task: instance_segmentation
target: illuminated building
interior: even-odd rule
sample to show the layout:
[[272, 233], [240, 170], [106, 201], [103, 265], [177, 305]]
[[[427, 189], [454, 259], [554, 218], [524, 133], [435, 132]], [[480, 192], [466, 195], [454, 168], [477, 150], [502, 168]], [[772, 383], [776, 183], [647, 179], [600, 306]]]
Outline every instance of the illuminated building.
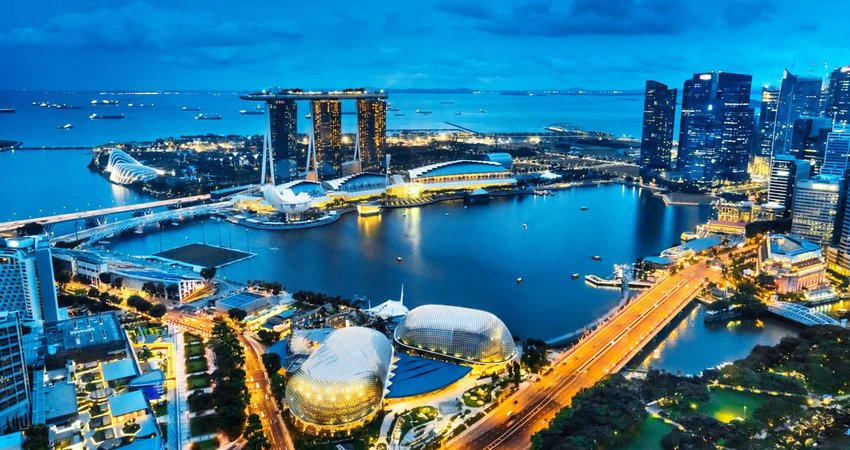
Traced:
[[763, 243], [758, 253], [758, 270], [760, 274], [769, 275], [775, 280], [776, 290], [779, 293], [797, 292], [804, 289], [820, 286], [824, 281], [826, 269], [826, 265], [820, 245], [792, 235], [778, 234], [769, 236]]
[[772, 153], [774, 125], [776, 122], [778, 103], [779, 89], [769, 86], [764, 86], [762, 90], [758, 129], [758, 143], [757, 156], [770, 157]]
[[768, 190], [768, 202], [779, 205], [787, 210], [791, 210], [794, 188], [797, 181], [809, 178], [810, 169], [810, 165], [808, 161], [798, 160], [792, 156], [786, 155], [775, 155], [772, 160]]
[[643, 122], [640, 157], [641, 176], [650, 176], [655, 173], [668, 171], [671, 166], [673, 143], [673, 133], [675, 117], [677, 90], [668, 88], [665, 84], [651, 80], [646, 82], [643, 118]]
[[30, 411], [29, 378], [25, 365], [22, 337], [22, 329], [17, 313], [13, 311], [0, 311], [0, 371], [3, 375], [0, 385], [0, 435], [26, 426], [29, 422]]
[[316, 349], [309, 356], [287, 382], [285, 396], [287, 405], [297, 426], [307, 433], [316, 434], [347, 432], [360, 427], [371, 421], [381, 408], [386, 393], [393, 353], [392, 342], [376, 330], [362, 327], [349, 327], [336, 330]]
[[[409, 170], [408, 174], [410, 183], [421, 186], [423, 191], [446, 190], [472, 190], [481, 187], [485, 188], [490, 187], [511, 186], [516, 184], [516, 180], [506, 168], [497, 162], [489, 161], [459, 160], [433, 164]], [[389, 190], [395, 191], [396, 186], [390, 186]]]
[[342, 162], [341, 154], [342, 146], [341, 121], [341, 105], [340, 100], [313, 100], [311, 103], [312, 109], [313, 131], [315, 139], [315, 146], [319, 163], [331, 166], [336, 171], [340, 170]]
[[845, 124], [836, 124], [832, 131], [828, 133], [823, 164], [820, 173], [823, 174], [835, 176], [846, 179], [850, 165], [850, 131]]
[[798, 118], [794, 122], [791, 134], [789, 149], [789, 154], [798, 159], [803, 159], [810, 162], [812, 175], [819, 174], [824, 161], [824, 157], [829, 133], [832, 131], [832, 120], [828, 118], [814, 117], [809, 117], [805, 118]]
[[749, 106], [751, 75], [711, 72], [696, 74], [684, 83], [678, 159], [678, 168], [686, 180], [705, 183], [721, 180], [739, 181], [747, 178], [747, 164], [752, 144], [754, 111]]
[[846, 123], [850, 121], [850, 65], [835, 69], [830, 75], [827, 89], [825, 102], [824, 115], [837, 121]]
[[109, 175], [109, 179], [114, 183], [123, 185], [149, 181], [162, 174], [162, 171], [145, 165], [140, 162], [122, 150], [117, 149], [113, 149], [110, 153], [106, 170]]
[[359, 99], [356, 101], [358, 117], [358, 124], [357, 122], [362, 165], [366, 168], [374, 168], [379, 167], [385, 151], [386, 143], [386, 102], [381, 99]]
[[833, 240], [838, 213], [843, 201], [843, 183], [839, 177], [827, 175], [822, 174], [807, 180], [801, 180], [797, 182], [794, 191], [792, 214], [792, 233], [822, 245], [828, 244]]
[[783, 79], [777, 97], [775, 111], [763, 119], [760, 118], [760, 132], [763, 132], [762, 138], [766, 140], [766, 144], [762, 141], [762, 146], [767, 145], [771, 152], [770, 155], [781, 155], [790, 153], [791, 131], [795, 120], [801, 117], [813, 117], [819, 114], [820, 93], [822, 82], [821, 78], [801, 77], [784, 70]]
[[0, 311], [17, 311], [21, 322], [26, 324], [31, 323], [54, 322], [58, 320], [58, 306], [54, 281], [53, 268], [49, 241], [47, 235], [16, 238], [0, 239]]
[[272, 154], [281, 166], [276, 171], [283, 181], [297, 177], [298, 162], [302, 161], [297, 146], [297, 101], [286, 99], [276, 99], [268, 102]]
[[415, 308], [409, 312], [394, 331], [394, 340], [404, 347], [429, 354], [448, 358], [475, 365], [484, 365], [503, 364], [513, 359], [517, 352], [511, 333], [499, 318], [486, 311], [446, 305], [423, 305]]
[[365, 172], [351, 175], [322, 182], [322, 186], [326, 189], [330, 198], [342, 198], [346, 200], [350, 200], [363, 199], [382, 196], [386, 191], [387, 181], [385, 174]]

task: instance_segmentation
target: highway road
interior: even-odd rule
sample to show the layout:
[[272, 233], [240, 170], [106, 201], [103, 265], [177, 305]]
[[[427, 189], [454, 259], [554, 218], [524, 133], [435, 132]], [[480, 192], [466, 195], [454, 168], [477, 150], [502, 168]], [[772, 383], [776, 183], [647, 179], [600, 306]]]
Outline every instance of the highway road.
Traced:
[[502, 403], [481, 420], [446, 444], [446, 448], [483, 450], [496, 449], [520, 449], [529, 447], [531, 436], [545, 426], [581, 390], [592, 386], [610, 374], [620, 370], [699, 293], [705, 278], [717, 281], [720, 277], [719, 273], [708, 269], [703, 261], [685, 268], [645, 291], [580, 341], [553, 365], [553, 370]]
[[29, 223], [35, 222], [41, 224], [57, 223], [125, 212], [155, 208], [194, 202], [205, 201], [211, 198], [209, 194], [195, 196], [135, 204], [118, 206], [96, 210], [84, 211], [33, 218], [0, 223], [0, 232], [6, 232], [15, 230]]

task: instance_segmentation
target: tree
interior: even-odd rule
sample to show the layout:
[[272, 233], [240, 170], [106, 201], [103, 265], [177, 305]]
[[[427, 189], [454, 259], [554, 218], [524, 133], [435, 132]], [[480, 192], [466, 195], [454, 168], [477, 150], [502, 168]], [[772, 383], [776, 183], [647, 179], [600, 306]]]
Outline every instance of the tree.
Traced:
[[18, 229], [18, 236], [32, 236], [44, 234], [45, 230], [44, 226], [36, 222], [29, 222]]
[[111, 275], [107, 272], [103, 272], [98, 275], [99, 281], [104, 284], [110, 284], [111, 282]]
[[59, 270], [55, 272], [54, 277], [55, 281], [61, 285], [65, 285], [71, 281], [71, 275], [67, 272], [63, 270]]
[[179, 288], [177, 284], [170, 284], [166, 288], [165, 287], [167, 296], [170, 298], [176, 299], [179, 295]]
[[155, 283], [148, 281], [143, 283], [141, 290], [151, 295], [155, 295], [157, 291]]
[[281, 367], [281, 358], [277, 353], [271, 352], [262, 355], [262, 361], [266, 370], [270, 375], [279, 371]]
[[99, 297], [101, 293], [97, 288], [93, 287], [92, 287], [88, 290], [87, 294], [89, 297], [94, 298], [99, 298]]
[[254, 413], [247, 417], [247, 425], [244, 432], [244, 436], [246, 443], [243, 449], [248, 450], [269, 450], [271, 446], [263, 432], [260, 417]]
[[260, 339], [265, 345], [270, 346], [277, 342], [280, 338], [280, 334], [276, 332], [265, 329], [260, 329], [257, 333]]
[[120, 289], [123, 285], [123, 278], [118, 277], [114, 277], [111, 282], [111, 286], [116, 289]]
[[217, 272], [217, 268], [215, 266], [211, 266], [209, 267], [203, 268], [200, 270], [200, 274], [202, 278], [203, 278], [208, 282], [215, 278]]
[[23, 450], [47, 450], [49, 447], [49, 432], [47, 426], [43, 424], [33, 424], [26, 428], [24, 432], [26, 439], [23, 445]]
[[228, 316], [233, 320], [239, 322], [243, 321], [247, 316], [247, 312], [241, 309], [237, 308], [233, 308], [228, 311]]
[[160, 318], [164, 316], [166, 312], [166, 308], [164, 305], [160, 304], [156, 304], [151, 306], [150, 310], [148, 312], [149, 315], [155, 318]]

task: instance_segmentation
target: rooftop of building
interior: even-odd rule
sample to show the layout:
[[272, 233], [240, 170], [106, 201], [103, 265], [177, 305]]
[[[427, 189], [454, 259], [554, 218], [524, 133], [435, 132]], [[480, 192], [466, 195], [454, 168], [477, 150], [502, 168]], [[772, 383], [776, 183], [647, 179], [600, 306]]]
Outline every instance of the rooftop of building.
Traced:
[[471, 371], [470, 367], [396, 352], [398, 359], [395, 363], [395, 367], [387, 398], [400, 398], [420, 395], [435, 391], [446, 387], [463, 378]]
[[131, 413], [147, 409], [147, 402], [142, 392], [140, 391], [130, 391], [124, 393], [115, 395], [109, 398], [108, 400], [111, 413], [113, 417], [117, 417]]
[[792, 257], [801, 255], [810, 252], [820, 252], [820, 245], [806, 240], [800, 237], [788, 234], [777, 234], [769, 236], [768, 241], [770, 256], [781, 256]]
[[266, 298], [265, 296], [249, 291], [242, 291], [240, 292], [219, 300], [216, 303], [231, 309], [237, 308], [241, 309], [249, 305], [253, 302]]
[[103, 379], [108, 382], [122, 379], [136, 376], [138, 374], [136, 368], [134, 361], [128, 358], [110, 362], [102, 365], [102, 369]]
[[356, 187], [358, 181], [371, 180], [378, 184], [386, 184], [386, 177], [384, 174], [369, 172], [360, 172], [362, 173], [353, 174], [342, 177], [324, 181], [322, 183], [324, 188], [330, 190], [347, 190], [346, 188], [352, 185]]
[[[76, 391], [74, 384], [65, 382], [59, 382], [44, 388], [44, 419], [48, 424], [54, 419], [75, 415], [78, 411]], [[1, 446], [0, 448], [6, 448]]]
[[124, 334], [117, 315], [114, 311], [100, 314], [73, 318], [49, 324], [45, 328], [45, 336], [48, 352], [64, 351], [107, 343], [124, 341]]
[[432, 164], [409, 170], [409, 177], [413, 179], [424, 177], [445, 176], [479, 173], [483, 173], [500, 172], [509, 173], [509, 171], [497, 162], [493, 161], [457, 160]]
[[334, 91], [316, 91], [296, 89], [284, 89], [275, 87], [252, 93], [240, 96], [244, 100], [264, 101], [281, 100], [316, 100], [371, 99], [387, 99], [388, 95], [382, 91], [373, 92], [363, 89], [349, 89]]
[[18, 431], [12, 433], [0, 436], [0, 448], [7, 449], [23, 448], [24, 439], [22, 431]]

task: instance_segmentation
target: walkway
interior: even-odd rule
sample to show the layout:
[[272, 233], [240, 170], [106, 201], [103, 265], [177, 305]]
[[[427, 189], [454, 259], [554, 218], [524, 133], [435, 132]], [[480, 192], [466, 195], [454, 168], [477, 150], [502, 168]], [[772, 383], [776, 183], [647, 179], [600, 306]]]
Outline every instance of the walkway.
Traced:
[[817, 312], [803, 305], [780, 301], [768, 302], [768, 310], [773, 313], [787, 319], [807, 326], [824, 325], [833, 325], [840, 326], [840, 322], [822, 313]]

